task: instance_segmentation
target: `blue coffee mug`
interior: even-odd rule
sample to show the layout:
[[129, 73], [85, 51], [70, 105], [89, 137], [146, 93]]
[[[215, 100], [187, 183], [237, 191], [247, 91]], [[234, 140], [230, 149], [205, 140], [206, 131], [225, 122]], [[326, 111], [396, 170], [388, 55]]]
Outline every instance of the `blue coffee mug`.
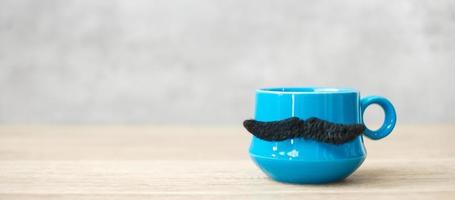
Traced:
[[[363, 141], [363, 137], [361, 135], [351, 141], [338, 145], [300, 138], [289, 139], [282, 141], [265, 141], [253, 136], [249, 151], [251, 158], [263, 172], [275, 180], [290, 183], [325, 183], [343, 180], [351, 174], [362, 164], [366, 157], [366, 152]], [[386, 137], [394, 128], [396, 121], [396, 114], [393, 105], [385, 98], [378, 96], [370, 96], [360, 99], [360, 94], [357, 90], [346, 88], [304, 87], [296, 88], [272, 88], [260, 89], [256, 91], [256, 98], [255, 121], [275, 121], [293, 117], [304, 119], [315, 117], [335, 123], [344, 124], [363, 124], [363, 113], [369, 105], [374, 104], [381, 106], [385, 114], [385, 119], [383, 124], [379, 129], [374, 131], [367, 128], [363, 134], [369, 138], [376, 140]]]

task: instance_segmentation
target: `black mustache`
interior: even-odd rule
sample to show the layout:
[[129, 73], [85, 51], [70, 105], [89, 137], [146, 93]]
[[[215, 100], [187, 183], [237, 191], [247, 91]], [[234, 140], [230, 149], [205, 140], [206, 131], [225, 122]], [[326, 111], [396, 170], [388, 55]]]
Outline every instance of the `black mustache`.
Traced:
[[352, 140], [363, 133], [366, 127], [362, 124], [339, 124], [319, 119], [314, 117], [306, 120], [299, 119], [298, 117], [292, 117], [279, 121], [265, 122], [257, 121], [252, 119], [243, 121], [243, 126], [253, 135], [263, 140], [272, 141], [281, 141], [294, 138], [300, 138], [309, 139], [332, 144], [341, 144]]

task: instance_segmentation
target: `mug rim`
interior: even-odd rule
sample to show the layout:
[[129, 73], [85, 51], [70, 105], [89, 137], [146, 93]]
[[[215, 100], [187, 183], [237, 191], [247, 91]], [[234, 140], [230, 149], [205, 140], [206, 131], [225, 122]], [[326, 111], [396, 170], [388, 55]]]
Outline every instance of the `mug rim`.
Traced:
[[359, 91], [355, 89], [351, 88], [343, 87], [266, 87], [268, 88], [264, 88], [258, 89], [256, 91], [257, 93], [276, 94], [338, 94], [355, 93], [359, 93]]

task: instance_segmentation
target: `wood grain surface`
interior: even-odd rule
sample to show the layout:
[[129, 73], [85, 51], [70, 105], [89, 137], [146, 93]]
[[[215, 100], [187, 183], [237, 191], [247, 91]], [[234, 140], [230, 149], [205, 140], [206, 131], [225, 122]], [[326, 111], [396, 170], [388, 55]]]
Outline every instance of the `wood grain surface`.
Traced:
[[10, 126], [0, 126], [0, 199], [243, 199], [387, 199], [391, 198], [410, 199], [455, 199], [455, 125], [399, 125], [389, 137], [379, 141], [365, 140], [368, 156], [364, 164], [352, 175], [342, 182], [323, 185], [297, 185], [277, 183], [266, 177], [249, 159], [247, 153], [250, 137], [241, 127], [190, 127], [134, 126]]

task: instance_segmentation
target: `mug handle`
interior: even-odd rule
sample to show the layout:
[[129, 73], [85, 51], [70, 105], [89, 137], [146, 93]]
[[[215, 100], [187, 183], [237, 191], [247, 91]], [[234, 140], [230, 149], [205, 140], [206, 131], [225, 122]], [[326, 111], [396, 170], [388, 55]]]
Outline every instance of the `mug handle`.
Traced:
[[377, 130], [373, 131], [367, 128], [365, 130], [364, 135], [373, 140], [378, 140], [383, 138], [390, 134], [394, 128], [396, 123], [396, 113], [394, 107], [390, 101], [383, 97], [379, 96], [369, 96], [365, 97], [360, 100], [361, 110], [362, 122], [363, 120], [364, 113], [367, 107], [372, 104], [376, 104], [380, 106], [384, 111], [385, 118], [383, 123], [381, 127]]

